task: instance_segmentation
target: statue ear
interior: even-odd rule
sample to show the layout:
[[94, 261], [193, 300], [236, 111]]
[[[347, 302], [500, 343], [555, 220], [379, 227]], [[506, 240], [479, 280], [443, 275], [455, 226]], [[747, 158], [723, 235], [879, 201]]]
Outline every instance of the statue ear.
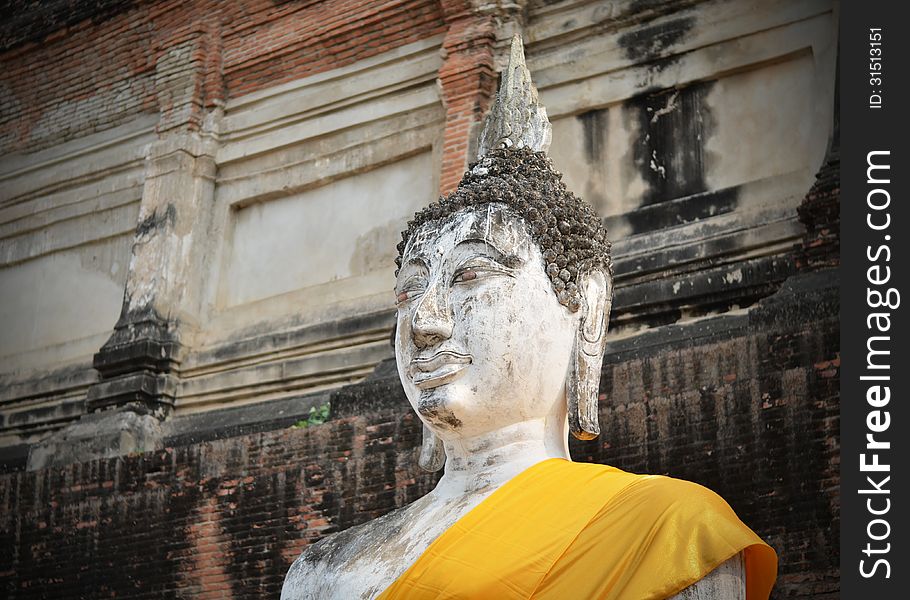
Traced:
[[567, 408], [570, 430], [577, 439], [586, 440], [595, 438], [600, 432], [598, 420], [598, 398], [602, 364], [605, 348], [607, 327], [612, 301], [612, 278], [602, 269], [593, 269], [580, 278], [579, 287], [582, 294], [581, 318], [579, 323], [571, 368], [566, 386], [567, 396]]
[[442, 441], [424, 423], [422, 444], [418, 461], [419, 467], [425, 471], [430, 472], [435, 472], [441, 469], [445, 465], [446, 456]]

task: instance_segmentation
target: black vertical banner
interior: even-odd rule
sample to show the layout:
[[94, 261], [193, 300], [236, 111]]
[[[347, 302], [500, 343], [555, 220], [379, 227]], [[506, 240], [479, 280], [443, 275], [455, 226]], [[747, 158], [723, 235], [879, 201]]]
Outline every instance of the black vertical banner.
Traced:
[[906, 408], [910, 393], [910, 363], [907, 359], [910, 266], [910, 213], [907, 209], [910, 155], [907, 128], [910, 99], [907, 94], [910, 24], [902, 15], [906, 6], [903, 2], [847, 1], [840, 3], [839, 71], [841, 155], [841, 382], [841, 576], [842, 598], [910, 598], [910, 564], [906, 547], [910, 542], [906, 515], [910, 507], [907, 460], [910, 449], [910, 411]]

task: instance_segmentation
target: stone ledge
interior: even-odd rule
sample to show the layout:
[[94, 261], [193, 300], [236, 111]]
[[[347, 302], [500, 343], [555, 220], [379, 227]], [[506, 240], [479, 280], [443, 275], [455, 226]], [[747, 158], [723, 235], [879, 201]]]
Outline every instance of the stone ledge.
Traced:
[[163, 444], [167, 447], [183, 446], [216, 440], [287, 428], [308, 416], [310, 408], [320, 406], [330, 401], [331, 392], [318, 392], [288, 399], [272, 400], [238, 407], [228, 408], [174, 418], [163, 423], [164, 439]]
[[136, 406], [129, 406], [122, 409], [101, 412], [83, 416], [80, 420], [57, 432], [49, 438], [30, 447], [28, 453], [27, 470], [33, 471], [52, 466], [58, 466], [101, 458], [110, 458], [157, 449], [161, 447], [162, 434], [159, 420], [154, 416], [140, 412], [143, 408]]
[[775, 293], [764, 298], [748, 309], [682, 323], [666, 325], [623, 339], [608, 340], [604, 361], [604, 365], [619, 363], [634, 357], [649, 356], [665, 350], [692, 346], [745, 335], [749, 329], [765, 329], [781, 326], [792, 328], [794, 324], [801, 323], [804, 327], [808, 323], [839, 318], [839, 303], [840, 279], [838, 270], [832, 269], [789, 277]]
[[94, 384], [88, 391], [86, 402], [89, 409], [94, 411], [104, 409], [113, 406], [121, 406], [128, 403], [138, 403], [153, 409], [164, 407], [169, 409], [174, 404], [179, 385], [177, 377], [172, 374], [143, 371], [142, 372], [125, 374]]

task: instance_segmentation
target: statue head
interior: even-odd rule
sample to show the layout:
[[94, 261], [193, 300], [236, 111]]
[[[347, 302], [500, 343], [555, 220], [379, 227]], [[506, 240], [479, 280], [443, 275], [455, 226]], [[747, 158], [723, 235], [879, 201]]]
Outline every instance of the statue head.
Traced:
[[550, 138], [548, 122], [526, 70], [520, 40], [516, 39], [500, 92], [483, 130], [479, 160], [471, 166], [455, 191], [414, 215], [398, 246], [396, 355], [399, 373], [409, 400], [425, 425], [420, 464], [429, 471], [441, 468], [445, 458], [440, 440], [470, 437], [533, 419], [543, 419], [561, 428], [564, 445], [566, 416], [570, 430], [578, 439], [591, 439], [600, 433], [597, 418], [598, 387], [612, 293], [610, 246], [600, 219], [591, 207], [567, 190], [545, 153]]

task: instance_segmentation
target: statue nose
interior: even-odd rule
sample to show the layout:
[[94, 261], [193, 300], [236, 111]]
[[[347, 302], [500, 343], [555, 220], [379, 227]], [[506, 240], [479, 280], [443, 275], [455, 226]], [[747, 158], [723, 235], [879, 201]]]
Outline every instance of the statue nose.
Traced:
[[412, 337], [416, 347], [425, 348], [438, 344], [451, 337], [454, 323], [448, 300], [448, 293], [438, 282], [431, 285], [415, 305], [412, 323]]

